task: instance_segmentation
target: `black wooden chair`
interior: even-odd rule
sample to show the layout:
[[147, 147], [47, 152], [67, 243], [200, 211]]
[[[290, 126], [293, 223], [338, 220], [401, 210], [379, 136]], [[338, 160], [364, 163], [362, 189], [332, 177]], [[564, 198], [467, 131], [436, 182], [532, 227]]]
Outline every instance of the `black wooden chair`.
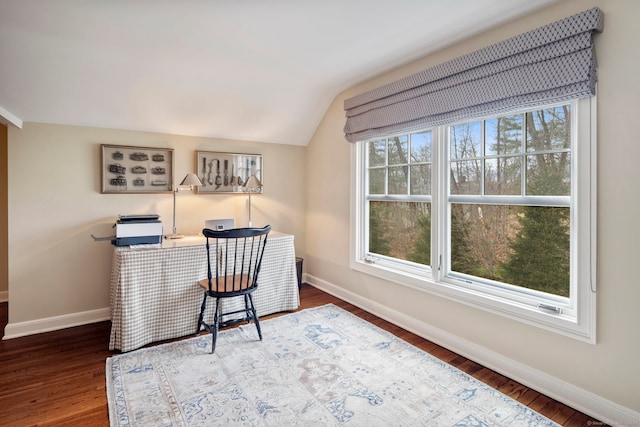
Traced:
[[[252, 296], [258, 285], [258, 276], [267, 239], [272, 226], [267, 226], [263, 228], [238, 228], [219, 231], [205, 228], [203, 234], [206, 238], [206, 247], [208, 266], [208, 277], [198, 282], [204, 290], [204, 296], [200, 312], [196, 334], [200, 334], [202, 326], [212, 334], [212, 354], [215, 350], [218, 328], [243, 321], [255, 323], [260, 340], [262, 340], [262, 334]], [[220, 308], [221, 299], [244, 296], [244, 309], [226, 312], [222, 312]], [[204, 318], [208, 297], [216, 300], [215, 312], [212, 324], [206, 323]], [[222, 321], [229, 316], [242, 313], [242, 317]]]

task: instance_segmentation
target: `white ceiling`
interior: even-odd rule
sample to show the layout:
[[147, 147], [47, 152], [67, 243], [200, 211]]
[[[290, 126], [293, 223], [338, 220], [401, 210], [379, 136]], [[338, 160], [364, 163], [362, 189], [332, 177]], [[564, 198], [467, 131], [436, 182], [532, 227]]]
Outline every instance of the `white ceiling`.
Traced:
[[348, 87], [458, 41], [557, 1], [545, 0], [267, 0], [0, 0], [0, 121], [17, 124], [23, 121], [65, 124], [300, 145], [306, 145], [334, 97]]

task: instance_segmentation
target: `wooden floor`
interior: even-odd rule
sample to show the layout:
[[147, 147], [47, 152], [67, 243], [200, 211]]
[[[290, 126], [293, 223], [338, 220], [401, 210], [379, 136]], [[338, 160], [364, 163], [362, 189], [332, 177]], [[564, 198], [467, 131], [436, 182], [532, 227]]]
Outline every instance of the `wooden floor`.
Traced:
[[[88, 426], [97, 427], [109, 425], [105, 383], [105, 359], [113, 354], [108, 349], [110, 321], [4, 341], [0, 341], [0, 426]], [[301, 309], [332, 303], [392, 333], [410, 343], [462, 370], [564, 426], [605, 425], [600, 422], [452, 352], [408, 332], [352, 305], [308, 285], [304, 284], [301, 291]], [[7, 323], [7, 303], [1, 303], [0, 308], [0, 325], [2, 332]], [[278, 317], [272, 315], [262, 318]]]

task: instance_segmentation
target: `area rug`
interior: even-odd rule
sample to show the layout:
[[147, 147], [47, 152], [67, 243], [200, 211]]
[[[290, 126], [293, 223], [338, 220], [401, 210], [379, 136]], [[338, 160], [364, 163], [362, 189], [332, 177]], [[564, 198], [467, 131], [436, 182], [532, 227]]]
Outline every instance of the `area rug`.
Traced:
[[111, 426], [213, 426], [217, 425], [276, 426], [327, 426], [338, 425], [361, 426], [558, 426], [554, 422], [481, 382], [387, 332], [334, 305], [330, 304], [260, 322], [264, 340], [259, 342], [255, 326], [251, 324], [220, 332], [215, 353], [211, 355], [211, 336], [207, 334], [185, 340], [134, 351], [108, 358], [106, 364], [108, 405]]

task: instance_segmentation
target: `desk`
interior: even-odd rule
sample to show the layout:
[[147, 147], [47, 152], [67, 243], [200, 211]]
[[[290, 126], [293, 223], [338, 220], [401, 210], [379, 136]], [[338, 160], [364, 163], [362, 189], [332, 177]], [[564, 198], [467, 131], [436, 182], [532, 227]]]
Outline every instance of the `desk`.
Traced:
[[[110, 304], [112, 324], [109, 349], [125, 352], [133, 350], [152, 342], [180, 337], [195, 333], [203, 292], [197, 282], [207, 277], [207, 266], [204, 236], [187, 236], [178, 240], [164, 240], [162, 244], [137, 247], [115, 247], [112, 264], [110, 296]], [[298, 309], [299, 298], [295, 260], [294, 236], [271, 231], [268, 236], [259, 277], [259, 286], [253, 294], [254, 303], [259, 317], [273, 313]], [[221, 305], [226, 311], [244, 308], [243, 296], [221, 301]], [[212, 319], [215, 304], [208, 304], [206, 317]]]

